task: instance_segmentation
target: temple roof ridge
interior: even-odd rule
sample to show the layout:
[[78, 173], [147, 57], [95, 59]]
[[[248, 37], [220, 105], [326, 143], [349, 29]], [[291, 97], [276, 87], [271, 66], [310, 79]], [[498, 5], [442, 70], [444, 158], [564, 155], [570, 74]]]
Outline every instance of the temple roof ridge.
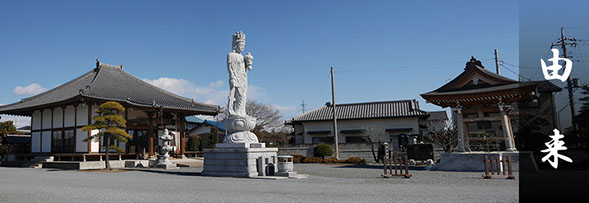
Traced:
[[0, 114], [8, 114], [30, 116], [33, 110], [42, 108], [58, 106], [82, 101], [86, 98], [96, 102], [115, 101], [138, 107], [147, 107], [151, 108], [156, 107], [169, 110], [178, 110], [187, 111], [188, 114], [216, 115], [220, 110], [219, 106], [195, 101], [193, 99], [177, 95], [157, 87], [138, 78], [123, 70], [123, 66], [115, 66], [102, 63], [97, 60], [96, 68], [68, 82], [57, 87], [34, 96], [22, 99], [18, 102], [2, 106], [0, 106]]

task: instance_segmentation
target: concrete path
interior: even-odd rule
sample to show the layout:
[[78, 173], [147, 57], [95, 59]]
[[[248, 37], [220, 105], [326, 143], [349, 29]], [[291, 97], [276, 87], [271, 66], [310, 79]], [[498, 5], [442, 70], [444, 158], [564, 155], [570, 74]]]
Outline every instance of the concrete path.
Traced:
[[184, 167], [199, 168], [203, 168], [204, 160], [203, 158], [187, 158], [185, 159], [177, 159], [169, 160], [172, 162], [176, 164], [180, 167]]

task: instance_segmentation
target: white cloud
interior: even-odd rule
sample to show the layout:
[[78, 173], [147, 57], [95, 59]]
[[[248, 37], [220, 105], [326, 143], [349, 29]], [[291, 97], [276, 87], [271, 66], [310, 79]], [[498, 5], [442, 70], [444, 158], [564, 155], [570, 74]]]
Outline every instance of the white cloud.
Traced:
[[290, 113], [294, 111], [296, 111], [296, 107], [291, 105], [292, 106], [286, 106], [276, 105], [272, 105], [274, 108], [280, 111], [284, 114]]
[[183, 79], [169, 78], [164, 77], [154, 80], [147, 79], [143, 79], [144, 81], [149, 83], [153, 85], [168, 91], [179, 95], [183, 95], [184, 94], [191, 89], [193, 89], [193, 85], [187, 80]]
[[211, 104], [222, 105], [224, 104], [227, 97], [229, 91], [221, 88], [223, 83], [221, 80], [214, 82], [209, 83], [208, 86], [200, 86], [189, 81], [185, 79], [171, 78], [163, 77], [154, 80], [148, 79], [142, 79], [146, 82], [163, 89], [182, 96], [190, 98], [194, 98], [196, 102], [197, 101]]
[[29, 117], [13, 116], [4, 115], [0, 115], [0, 122], [11, 121], [13, 121], [15, 126], [18, 128], [31, 125], [30, 121], [31, 121]]
[[268, 97], [267, 91], [264, 88], [253, 85], [249, 85], [248, 87], [247, 94], [248, 99], [259, 100], [264, 100], [265, 97]]
[[[195, 99], [195, 101], [218, 105], [222, 107], [225, 107], [227, 103], [227, 99], [229, 92], [228, 88], [222, 80], [214, 81], [205, 86], [196, 84], [188, 80], [184, 79], [162, 77], [154, 80], [148, 79], [142, 79], [146, 82], [163, 89], [182, 96]], [[270, 99], [266, 90], [267, 89], [253, 85], [249, 85], [247, 96], [250, 99], [261, 101]], [[271, 105], [285, 115], [293, 115], [297, 113], [297, 108], [294, 106], [285, 106], [273, 104]], [[214, 120], [214, 118], [209, 116], [201, 116], [201, 118]]]
[[36, 83], [34, 83], [25, 87], [21, 86], [17, 86], [13, 91], [14, 94], [19, 95], [35, 95], [43, 92], [47, 90], [47, 89]]
[[223, 81], [221, 80], [217, 80], [219, 81], [209, 83], [209, 87], [213, 88], [217, 88], [223, 85]]

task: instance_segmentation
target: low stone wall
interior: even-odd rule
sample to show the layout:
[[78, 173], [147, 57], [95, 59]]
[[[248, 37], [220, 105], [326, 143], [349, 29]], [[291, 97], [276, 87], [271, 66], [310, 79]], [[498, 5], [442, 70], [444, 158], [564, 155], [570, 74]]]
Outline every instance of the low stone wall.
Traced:
[[451, 171], [461, 171], [480, 172], [484, 171], [485, 167], [483, 163], [484, 157], [486, 156], [490, 159], [495, 159], [499, 157], [502, 159], [507, 159], [507, 156], [510, 156], [512, 161], [512, 171], [520, 171], [520, 162], [531, 162], [529, 163], [523, 163], [527, 165], [532, 166], [533, 170], [537, 171], [536, 163], [533, 160], [531, 152], [453, 152], [451, 153], [444, 153], [442, 154], [440, 163], [430, 170]]
[[[368, 162], [374, 162], [372, 151], [370, 145], [362, 143], [363, 144], [355, 144], [345, 143], [343, 144], [339, 144], [340, 156], [340, 160], [346, 159], [350, 157], [359, 157], [364, 159]], [[318, 146], [315, 144], [297, 144], [299, 145], [280, 146], [278, 153], [280, 155], [302, 155], [308, 157], [313, 157], [314, 147]], [[441, 158], [441, 154], [445, 153], [443, 149], [438, 147], [434, 145], [434, 161], [435, 161]], [[335, 149], [335, 145], [330, 145], [334, 151]], [[377, 156], [377, 148], [375, 153]]]
[[[340, 158], [341, 160], [346, 159], [350, 157], [359, 157], [364, 159], [369, 162], [373, 162], [374, 160], [370, 146], [366, 144], [339, 144]], [[308, 157], [312, 157], [314, 152], [314, 148], [318, 145], [312, 144], [302, 144], [298, 145], [294, 145], [286, 146], [279, 147], [278, 155], [302, 155]], [[334, 151], [335, 149], [335, 145], [330, 145]]]

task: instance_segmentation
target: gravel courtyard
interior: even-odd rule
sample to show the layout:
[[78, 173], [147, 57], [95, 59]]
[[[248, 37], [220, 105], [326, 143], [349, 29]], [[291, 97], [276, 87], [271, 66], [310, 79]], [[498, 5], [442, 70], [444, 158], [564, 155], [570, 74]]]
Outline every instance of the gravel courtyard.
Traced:
[[167, 171], [151, 169], [137, 170], [128, 170], [120, 172], [93, 172], [22, 168], [10, 168], [0, 167], [0, 202], [205, 202], [366, 202], [518, 202], [518, 180], [495, 179], [487, 180], [481, 178], [481, 173], [469, 172], [410, 171], [413, 176], [411, 179], [398, 178], [388, 179], [379, 178], [383, 168], [340, 165], [306, 164], [295, 164], [295, 170], [300, 173], [310, 174], [308, 179], [269, 180], [257, 179], [204, 177], [200, 175], [201, 168], [183, 168], [179, 170]]

